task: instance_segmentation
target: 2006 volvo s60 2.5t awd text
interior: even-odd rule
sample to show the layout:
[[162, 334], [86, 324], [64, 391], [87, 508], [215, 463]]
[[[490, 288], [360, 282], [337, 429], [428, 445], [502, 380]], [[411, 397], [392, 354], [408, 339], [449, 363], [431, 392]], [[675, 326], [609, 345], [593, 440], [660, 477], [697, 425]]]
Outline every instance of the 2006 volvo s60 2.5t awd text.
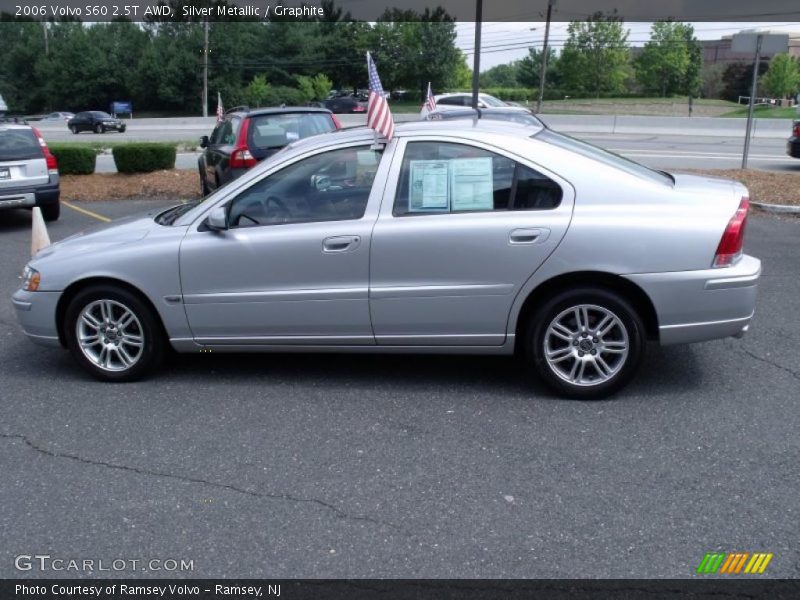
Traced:
[[349, 129], [297, 141], [203, 201], [125, 220], [65, 239], [40, 251], [24, 269], [23, 286], [12, 298], [24, 331], [36, 342], [67, 347], [91, 374], [108, 381], [133, 380], [157, 366], [169, 343], [176, 351], [325, 351], [525, 354], [525, 364], [562, 395], [580, 399], [607, 396], [630, 379], [641, 360], [647, 339], [670, 345], [743, 335], [753, 317], [761, 261], [741, 253], [749, 200], [745, 186], [729, 180], [658, 172], [541, 126], [457, 120], [401, 124], [390, 143], [376, 144], [371, 129]]

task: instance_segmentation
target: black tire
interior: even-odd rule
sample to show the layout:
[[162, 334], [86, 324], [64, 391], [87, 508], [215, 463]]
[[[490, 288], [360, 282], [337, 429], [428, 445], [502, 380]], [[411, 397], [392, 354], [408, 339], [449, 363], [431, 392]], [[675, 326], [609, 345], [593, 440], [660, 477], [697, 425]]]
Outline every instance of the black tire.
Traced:
[[56, 203], [45, 205], [40, 207], [42, 214], [44, 220], [49, 222], [58, 220], [60, 216], [60, 202], [54, 202]]
[[102, 134], [105, 133], [105, 129], [103, 125], [99, 124], [97, 124], [94, 129], [94, 132], [98, 134]]
[[[64, 333], [67, 346], [75, 359], [86, 371], [99, 380], [110, 382], [125, 382], [138, 380], [159, 366], [164, 357], [166, 342], [161, 324], [151, 307], [137, 295], [123, 288], [112, 285], [95, 285], [80, 291], [70, 302], [66, 310], [64, 320]], [[141, 351], [136, 360], [128, 367], [111, 370], [113, 359], [108, 368], [103, 368], [87, 356], [80, 346], [78, 339], [78, 325], [83, 311], [94, 303], [103, 300], [107, 300], [114, 304], [113, 314], [118, 317], [121, 312], [120, 305], [133, 313], [138, 320], [123, 330], [142, 337]], [[115, 350], [117, 358], [115, 362], [120, 363], [121, 354]], [[108, 350], [107, 357], [113, 352]]]
[[77, 126], [73, 125], [74, 126], [70, 126], [70, 129], [73, 134], [77, 135], [79, 132], [79, 130]]
[[207, 179], [204, 172], [201, 169], [199, 172], [201, 193], [203, 197], [208, 195], [212, 192], [209, 188]]
[[[631, 380], [641, 363], [646, 345], [645, 327], [640, 317], [630, 303], [619, 293], [601, 287], [584, 287], [560, 292], [542, 305], [529, 321], [525, 339], [528, 359], [544, 382], [560, 396], [585, 400], [606, 398], [619, 390]], [[589, 307], [580, 319], [588, 322], [588, 327], [582, 328], [570, 309], [579, 306]], [[562, 332], [563, 338], [556, 333], [548, 334], [549, 327], [557, 320], [575, 334]], [[610, 313], [612, 317], [608, 322], [613, 328], [604, 335], [597, 334], [597, 328]], [[546, 347], [551, 351], [551, 359], [559, 361], [551, 365], [546, 355]], [[627, 344], [627, 354], [619, 353], [619, 347]]]
[[123, 126], [118, 129], [119, 133], [125, 133], [126, 129], [126, 126]]

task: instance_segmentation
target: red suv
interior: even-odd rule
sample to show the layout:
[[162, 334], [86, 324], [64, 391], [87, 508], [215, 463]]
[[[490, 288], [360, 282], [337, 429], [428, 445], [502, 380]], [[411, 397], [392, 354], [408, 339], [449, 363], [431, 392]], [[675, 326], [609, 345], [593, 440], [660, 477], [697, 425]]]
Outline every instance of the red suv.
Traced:
[[238, 177], [260, 161], [272, 155], [293, 141], [342, 128], [341, 124], [331, 111], [323, 108], [295, 107], [257, 109], [251, 110], [247, 108], [233, 109], [227, 113], [224, 120], [217, 124], [211, 136], [202, 136], [200, 144], [204, 150], [198, 161], [201, 191], [205, 195]]

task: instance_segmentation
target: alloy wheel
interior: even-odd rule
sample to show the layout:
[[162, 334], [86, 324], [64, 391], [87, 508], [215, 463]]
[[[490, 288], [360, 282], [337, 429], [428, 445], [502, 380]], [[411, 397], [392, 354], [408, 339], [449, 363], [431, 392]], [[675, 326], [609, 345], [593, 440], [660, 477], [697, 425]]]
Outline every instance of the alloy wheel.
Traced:
[[609, 309], [593, 304], [579, 304], [568, 308], [559, 313], [549, 324], [544, 337], [544, 355], [549, 367], [558, 377], [571, 384], [581, 386], [594, 386], [608, 381], [622, 369], [628, 357], [630, 346], [628, 333], [621, 319]]
[[84, 356], [96, 366], [106, 371], [116, 372], [128, 370], [138, 363], [143, 354], [145, 338], [142, 323], [134, 312], [121, 302], [108, 299], [100, 299], [87, 304], [80, 313], [76, 325], [76, 335], [79, 347]]

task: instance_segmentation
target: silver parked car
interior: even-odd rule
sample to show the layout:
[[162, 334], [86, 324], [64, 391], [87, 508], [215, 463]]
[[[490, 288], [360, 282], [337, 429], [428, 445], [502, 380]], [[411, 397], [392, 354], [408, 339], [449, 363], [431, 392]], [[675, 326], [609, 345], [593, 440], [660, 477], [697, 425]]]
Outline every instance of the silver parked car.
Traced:
[[180, 205], [158, 213], [129, 218], [44, 248], [25, 268], [23, 286], [12, 298], [24, 331], [36, 342], [69, 348], [79, 363], [101, 380], [121, 381], [139, 378], [158, 364], [168, 343], [179, 352], [323, 351], [510, 354], [524, 351], [528, 367], [562, 395], [578, 398], [605, 397], [630, 380], [640, 362], [647, 339], [670, 345], [743, 335], [753, 315], [761, 261], [741, 253], [749, 195], [743, 185], [729, 180], [658, 172], [546, 128], [499, 122], [454, 120], [400, 124], [390, 144], [375, 144], [371, 129], [349, 129], [296, 141], [199, 203]]
[[39, 130], [28, 125], [14, 124], [7, 124], [0, 122], [0, 209], [25, 208], [40, 207], [45, 220], [49, 221], [58, 220], [60, 213], [60, 180], [57, 159], [50, 151]]

